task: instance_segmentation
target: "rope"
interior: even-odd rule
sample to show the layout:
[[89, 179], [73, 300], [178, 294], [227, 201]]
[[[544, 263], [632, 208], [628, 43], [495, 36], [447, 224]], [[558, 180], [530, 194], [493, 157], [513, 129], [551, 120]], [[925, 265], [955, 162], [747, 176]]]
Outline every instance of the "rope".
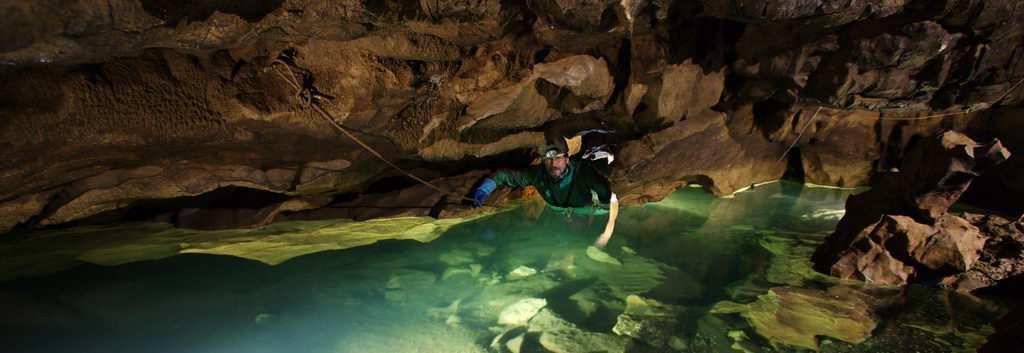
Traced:
[[880, 116], [875, 119], [890, 121], [910, 121], [925, 120], [935, 118], [963, 115], [978, 111], [986, 110], [994, 106], [1004, 99], [1024, 82], [1024, 79], [1021, 79], [1009, 89], [991, 103], [980, 103], [981, 108], [970, 107], [959, 112], [943, 113], [930, 115], [919, 117], [885, 117]]
[[[310, 92], [308, 101], [311, 107], [321, 115], [321, 117], [354, 142], [391, 167], [414, 180], [430, 188], [443, 194], [472, 202], [476, 202], [474, 199], [445, 190], [403, 169], [386, 158], [380, 153], [364, 142], [338, 123], [332, 115], [321, 107], [318, 101], [313, 101], [316, 97]], [[300, 96], [303, 90], [301, 86], [295, 81], [293, 72], [290, 78], [280, 70], [275, 71], [290, 84], [298, 90], [296, 96]], [[276, 60], [273, 64], [283, 64], [291, 73], [291, 69], [285, 64]]]
[[783, 159], [788, 153], [800, 140], [802, 136], [807, 129], [816, 119], [819, 113], [822, 109], [822, 107], [818, 107], [818, 108], [812, 116], [810, 120], [806, 123], [797, 136], [793, 143], [782, 153], [777, 161], [782, 161]]
[[[878, 120], [891, 121], [910, 121], [925, 120], [929, 119], [962, 115], [968, 114], [973, 112], [986, 110], [994, 106], [1004, 99], [1024, 82], [1024, 79], [1021, 79], [1009, 89], [991, 103], [982, 103], [978, 109], [971, 107], [959, 112], [943, 113], [930, 115], [919, 117], [887, 117], [879, 116], [874, 118]], [[800, 132], [794, 142], [782, 154], [777, 161], [781, 161], [795, 145], [799, 142], [802, 135], [810, 125], [816, 118], [822, 108], [820, 105], [812, 117]], [[869, 110], [861, 110], [859, 111], [873, 112]]]

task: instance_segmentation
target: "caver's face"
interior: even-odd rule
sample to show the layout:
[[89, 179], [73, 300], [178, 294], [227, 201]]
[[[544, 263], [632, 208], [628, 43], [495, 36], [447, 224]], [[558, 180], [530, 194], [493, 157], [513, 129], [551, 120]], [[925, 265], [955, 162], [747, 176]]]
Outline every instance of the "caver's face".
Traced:
[[568, 159], [565, 155], [552, 158], [547, 158], [543, 160], [544, 166], [550, 177], [556, 180], [560, 180], [564, 176], [568, 166]]

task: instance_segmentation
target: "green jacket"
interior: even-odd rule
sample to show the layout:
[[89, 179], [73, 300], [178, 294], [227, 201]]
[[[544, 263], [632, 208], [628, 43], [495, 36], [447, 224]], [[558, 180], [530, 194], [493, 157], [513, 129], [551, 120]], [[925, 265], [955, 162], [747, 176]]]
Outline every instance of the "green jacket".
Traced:
[[605, 204], [610, 202], [611, 192], [608, 180], [596, 170], [590, 161], [571, 159], [563, 178], [557, 181], [552, 179], [542, 165], [533, 166], [525, 170], [503, 170], [496, 173], [492, 178], [498, 186], [514, 187], [534, 186], [549, 205], [560, 207], [582, 207], [594, 205], [592, 193], [596, 195], [599, 202]]

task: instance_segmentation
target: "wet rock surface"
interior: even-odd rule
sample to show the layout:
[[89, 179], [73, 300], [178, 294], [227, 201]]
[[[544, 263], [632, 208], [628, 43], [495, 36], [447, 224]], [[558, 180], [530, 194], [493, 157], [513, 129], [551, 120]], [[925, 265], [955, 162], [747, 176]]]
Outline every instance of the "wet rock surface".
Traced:
[[[106, 220], [179, 220], [182, 227], [227, 228], [259, 226], [291, 216], [372, 218], [403, 213], [451, 214], [448, 200], [428, 194], [336, 131], [317, 111], [319, 107], [391, 160], [438, 185], [492, 168], [525, 166], [532, 158], [528, 152], [548, 135], [566, 135], [588, 128], [614, 129], [613, 145], [622, 158], [612, 167], [623, 203], [659, 200], [680, 185], [697, 184], [721, 197], [758, 182], [779, 179], [789, 170], [814, 183], [849, 187], [866, 185], [880, 172], [899, 165], [911, 140], [933, 136], [943, 129], [983, 131], [1000, 138], [1015, 134], [1013, 108], [1024, 96], [1014, 85], [1024, 74], [1020, 57], [1024, 4], [1005, 0], [910, 2], [831, 1], [681, 2], [653, 1], [340, 1], [294, 0], [245, 2], [197, 1], [181, 4], [165, 1], [116, 0], [107, 2], [9, 1], [0, 6], [0, 156], [0, 232]], [[228, 186], [278, 194], [282, 205], [204, 207], [203, 198]], [[1003, 184], [1019, 192], [1016, 158], [996, 173]], [[890, 120], [967, 110], [972, 112], [947, 119]], [[444, 186], [459, 194], [472, 180]], [[375, 210], [354, 211], [351, 205], [376, 205]], [[417, 200], [388, 211], [387, 204]], [[787, 145], [798, 147], [779, 160]]]
[[818, 336], [825, 336], [851, 343], [860, 343], [870, 337], [879, 321], [878, 312], [902, 299], [898, 290], [887, 293], [881, 293], [845, 286], [835, 286], [824, 290], [811, 290], [794, 287], [774, 287], [750, 304], [742, 305], [729, 302], [718, 303], [711, 311], [712, 314], [738, 313], [746, 319], [758, 334], [775, 342], [819, 351]]
[[[949, 213], [949, 209], [969, 186], [975, 177], [1010, 158], [1011, 153], [996, 140], [986, 145], [979, 144], [961, 134], [947, 131], [938, 139], [927, 141], [910, 153], [900, 171], [895, 173], [868, 192], [853, 196], [847, 201], [847, 211], [836, 230], [814, 254], [816, 269], [844, 279], [857, 279], [885, 285], [900, 285], [912, 282], [936, 281], [952, 275], [959, 275], [974, 269], [988, 240], [992, 240], [994, 244], [1007, 236], [989, 224], [984, 232], [972, 223], [984, 222], [983, 217], [970, 216], [966, 219]], [[1005, 254], [1012, 263], [1018, 254]], [[966, 290], [967, 286], [955, 286]]]

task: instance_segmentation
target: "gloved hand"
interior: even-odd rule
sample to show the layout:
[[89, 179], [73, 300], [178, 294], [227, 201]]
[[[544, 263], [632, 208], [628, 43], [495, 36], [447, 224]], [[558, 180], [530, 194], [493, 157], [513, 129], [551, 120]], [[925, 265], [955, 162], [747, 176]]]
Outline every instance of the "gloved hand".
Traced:
[[489, 196], [491, 192], [495, 190], [497, 186], [495, 181], [490, 178], [485, 178], [475, 190], [474, 190], [472, 198], [474, 199], [474, 206], [478, 207], [482, 206]]

